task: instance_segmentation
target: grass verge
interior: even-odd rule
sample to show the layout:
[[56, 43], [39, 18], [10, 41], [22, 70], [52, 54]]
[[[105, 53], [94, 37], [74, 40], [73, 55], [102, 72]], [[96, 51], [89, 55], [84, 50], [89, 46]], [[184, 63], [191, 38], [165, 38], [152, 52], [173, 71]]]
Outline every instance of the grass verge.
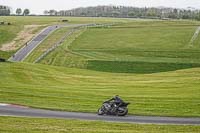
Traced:
[[56, 44], [70, 29], [68, 28], [61, 28], [57, 30], [50, 35], [40, 44], [39, 45], [36, 49], [34, 49], [31, 53], [25, 60], [27, 62], [33, 62], [37, 60], [42, 54]]
[[24, 118], [4, 117], [0, 117], [0, 132], [5, 133], [11, 133], [9, 132], [16, 133], [28, 133], [26, 132], [33, 133], [31, 132], [38, 133], [58, 133], [62, 132], [79, 133], [134, 133], [132, 132], [146, 133], [148, 130], [148, 133], [169, 133], [167, 132], [174, 133], [180, 132], [183, 133], [199, 133], [200, 131], [200, 126], [191, 126], [169, 125], [154, 125], [132, 124], [118, 123], [114, 123], [95, 121], [90, 121], [68, 120], [51, 119], [37, 118]]
[[121, 96], [126, 101], [130, 102], [129, 111], [130, 114], [145, 115], [194, 117], [200, 117], [200, 105], [199, 107], [200, 99], [200, 84], [199, 80], [200, 70], [199, 68], [187, 69], [177, 71], [149, 74], [122, 74], [99, 72], [87, 70], [58, 67], [37, 64], [17, 63], [0, 63], [0, 102], [7, 103], [13, 103], [27, 105], [33, 107], [58, 110], [89, 112], [96, 112], [102, 102], [117, 94]]

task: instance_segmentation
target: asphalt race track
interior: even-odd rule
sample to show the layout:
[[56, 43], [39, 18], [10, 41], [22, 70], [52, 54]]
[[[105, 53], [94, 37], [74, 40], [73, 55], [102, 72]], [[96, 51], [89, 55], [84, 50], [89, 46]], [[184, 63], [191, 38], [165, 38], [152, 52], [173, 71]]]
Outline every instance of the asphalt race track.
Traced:
[[130, 115], [125, 117], [113, 116], [98, 116], [97, 114], [87, 113], [80, 113], [70, 112], [54, 111], [39, 109], [35, 109], [22, 106], [12, 105], [3, 104], [2, 106], [0, 103], [0, 116], [8, 116], [27, 117], [46, 118], [50, 118], [69, 119], [90, 120], [94, 120], [112, 122], [121, 122], [130, 123], [149, 124], [165, 124], [184, 125], [200, 125], [200, 118], [185, 118], [167, 117], [163, 117], [143, 116], [136, 116]]
[[63, 27], [75, 27], [82, 26], [86, 26], [89, 24], [66, 24], [64, 25], [56, 25], [50, 26], [46, 28], [43, 30], [31, 40], [26, 44], [9, 59], [11, 61], [17, 62], [22, 61], [28, 56], [28, 54], [32, 52], [41, 42], [45, 40], [46, 36], [47, 37], [53, 32], [57, 29]]
[[44, 40], [47, 36], [58, 28], [57, 26], [50, 26], [46, 28], [35, 37], [22, 48], [9, 59], [12, 61], [23, 61], [24, 58], [35, 48]]

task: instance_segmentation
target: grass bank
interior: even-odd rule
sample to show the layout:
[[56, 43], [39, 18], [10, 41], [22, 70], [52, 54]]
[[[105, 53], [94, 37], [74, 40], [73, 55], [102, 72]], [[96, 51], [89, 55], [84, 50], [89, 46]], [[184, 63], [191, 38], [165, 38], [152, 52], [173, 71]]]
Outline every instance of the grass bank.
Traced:
[[13, 103], [31, 106], [32, 107], [61, 110], [71, 111], [94, 112], [99, 108], [103, 101], [108, 99], [117, 94], [121, 96], [126, 101], [130, 102], [129, 111], [130, 114], [145, 115], [170, 116], [200, 117], [200, 110], [199, 106], [200, 100], [200, 84], [199, 80], [200, 70], [199, 68], [187, 69], [176, 71], [159, 73], [149, 74], [123, 74], [99, 72], [87, 70], [51, 66], [35, 64], [19, 63], [0, 63], [0, 102], [7, 103]]
[[154, 73], [165, 72], [189, 68], [194, 68], [200, 66], [200, 58], [199, 60], [200, 52], [200, 48], [197, 42], [199, 38], [198, 36], [191, 47], [189, 43], [192, 37], [198, 26], [198, 22], [180, 21], [133, 21], [133, 22], [116, 25], [108, 28], [91, 28], [87, 29], [84, 33], [80, 35], [70, 43], [63, 43], [63, 46], [54, 51], [41, 61], [41, 63], [51, 65], [81, 68], [100, 71], [118, 73]]
[[7, 132], [18, 133], [28, 133], [26, 132], [33, 133], [31, 132], [38, 133], [58, 133], [62, 132], [79, 133], [131, 133], [135, 132], [146, 133], [148, 130], [148, 133], [169, 133], [167, 132], [174, 133], [180, 132], [183, 133], [196, 133], [200, 132], [200, 127], [198, 126], [189, 126], [169, 125], [145, 125], [119, 123], [112, 123], [96, 121], [89, 121], [69, 120], [50, 119], [34, 118], [24, 118], [4, 117], [0, 117], [0, 132], [7, 133]]

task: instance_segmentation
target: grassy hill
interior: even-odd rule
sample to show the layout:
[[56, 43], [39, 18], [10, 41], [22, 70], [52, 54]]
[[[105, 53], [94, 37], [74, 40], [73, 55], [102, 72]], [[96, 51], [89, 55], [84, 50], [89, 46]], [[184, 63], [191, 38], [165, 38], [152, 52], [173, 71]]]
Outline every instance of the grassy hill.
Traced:
[[73, 36], [70, 38], [74, 38], [72, 42], [67, 41], [59, 48], [50, 54], [40, 62], [45, 64], [52, 65], [72, 67], [85, 68], [93, 70], [104, 71], [109, 72], [132, 73], [152, 73], [170, 71], [181, 69], [189, 68], [198, 67], [200, 66], [200, 58], [199, 60], [200, 52], [200, 46], [198, 41], [200, 37], [199, 35], [194, 42], [190, 46], [190, 41], [195, 32], [198, 27], [198, 23], [189, 21], [142, 21], [140, 22], [136, 21], [134, 22], [118, 25], [108, 28], [90, 28], [85, 31], [77, 37]]
[[104, 100], [108, 99], [117, 94], [121, 96], [126, 101], [130, 102], [129, 110], [130, 114], [145, 115], [176, 116], [200, 116], [200, 110], [199, 106], [200, 100], [200, 84], [199, 79], [200, 69], [198, 68], [169, 72], [149, 74], [123, 74], [99, 72], [87, 70], [70, 68], [49, 66], [45, 65], [21, 63], [0, 63], [0, 103], [13, 103], [31, 106], [32, 107], [61, 110], [89, 112], [96, 112], [96, 111]]
[[[36, 108], [42, 108], [56, 110], [91, 112], [95, 113], [104, 101], [117, 94], [121, 96], [126, 101], [130, 102], [129, 113], [139, 115], [173, 116], [182, 117], [200, 117], [200, 58], [200, 47], [199, 43], [200, 35], [191, 43], [191, 38], [198, 27], [200, 23], [195, 21], [166, 21], [138, 20], [99, 18], [64, 18], [70, 20], [70, 23], [90, 23], [97, 22], [101, 23], [116, 22], [129, 22], [110, 27], [81, 29], [76, 32], [64, 41], [63, 45], [59, 47], [49, 54], [37, 64], [32, 63], [47, 49], [53, 45], [58, 40], [70, 29], [64, 28], [56, 31], [50, 36], [38, 47], [32, 52], [25, 62], [21, 63], [0, 63], [0, 103], [11, 103], [25, 105]], [[22, 118], [0, 117], [0, 132], [57, 132], [61, 131], [78, 132], [143, 132], [199, 132], [199, 126], [175, 126], [120, 124], [115, 123], [93, 122], [82, 121]], [[60, 23], [60, 17], [1, 17], [5, 20], [13, 23], [12, 27], [4, 26], [0, 26], [0, 37], [5, 38], [0, 40], [0, 46], [10, 41], [15, 38], [17, 33], [22, 30], [24, 25], [35, 24], [55, 24]], [[0, 51], [0, 58], [9, 58], [15, 51]]]
[[[130, 20], [121, 19], [103, 18], [90, 18], [82, 17], [84, 18], [78, 17], [51, 17], [33, 16], [34, 17], [28, 16], [1, 16], [0, 21], [10, 22], [13, 25], [0, 25], [0, 48], [6, 43], [12, 42], [11, 41], [15, 38], [16, 38], [18, 33], [23, 30], [25, 25], [39, 25], [39, 27], [35, 30], [32, 32], [35, 34], [46, 26], [56, 24], [64, 24], [60, 21], [63, 19], [66, 19], [70, 21], [67, 23], [77, 24], [92, 23], [97, 22], [95, 23], [100, 23], [119, 22], [125, 22]], [[16, 51], [7, 51], [4, 52], [0, 50], [0, 58], [4, 58], [7, 59]], [[5, 53], [6, 52], [6, 55]]]
[[56, 44], [67, 32], [68, 30], [69, 32], [70, 28], [60, 28], [62, 29], [58, 29], [50, 35], [49, 36], [48, 38], [47, 38], [37, 47], [36, 48], [34, 51], [35, 52], [30, 53], [30, 55], [24, 60], [28, 62], [33, 62], [39, 58], [44, 52]]
[[[192, 21], [135, 21], [128, 22], [110, 27], [81, 29], [69, 37], [63, 44], [54, 51], [49, 54], [37, 64], [25, 63], [0, 63], [0, 89], [1, 93], [0, 102], [16, 103], [26, 105], [33, 107], [72, 111], [95, 112], [104, 100], [109, 98], [116, 94], [120, 95], [127, 101], [131, 102], [130, 110], [130, 114], [147, 115], [176, 116], [199, 116], [200, 110], [198, 105], [200, 101], [199, 96], [200, 92], [199, 87], [199, 83], [200, 49], [198, 44], [199, 37], [190, 45], [190, 41], [200, 22]], [[57, 31], [48, 38], [30, 54], [26, 61], [32, 62], [54, 43], [66, 33], [69, 29], [65, 28]], [[92, 18], [69, 18], [72, 23], [88, 23], [92, 21]], [[111, 22], [112, 19], [97, 18], [98, 22]], [[58, 19], [53, 17], [49, 20], [46, 18], [43, 20], [52, 22]], [[2, 53], [7, 56], [6, 52]]]

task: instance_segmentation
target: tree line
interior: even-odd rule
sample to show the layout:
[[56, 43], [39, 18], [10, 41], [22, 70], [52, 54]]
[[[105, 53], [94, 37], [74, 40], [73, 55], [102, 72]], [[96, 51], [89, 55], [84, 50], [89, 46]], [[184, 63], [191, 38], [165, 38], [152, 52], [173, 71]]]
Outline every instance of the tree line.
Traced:
[[[7, 6], [0, 5], [0, 16], [7, 16], [11, 15], [11, 8]], [[15, 13], [17, 14], [15, 15], [21, 15], [25, 16], [30, 14], [30, 10], [28, 9], [26, 9], [22, 10], [21, 8], [17, 8]]]
[[6, 16], [10, 15], [10, 11], [11, 13], [10, 8], [11, 7], [6, 6], [0, 5], [0, 16]]
[[19, 15], [21, 15], [26, 16], [30, 14], [30, 10], [28, 9], [24, 9], [24, 10], [23, 12], [21, 8], [17, 8], [16, 10], [16, 14]]
[[87, 17], [111, 17], [130, 18], [146, 18], [165, 19], [193, 19], [200, 20], [200, 10], [195, 9], [191, 8], [186, 9], [170, 8], [160, 7], [154, 8], [156, 7], [146, 8], [148, 7], [140, 8], [136, 7], [118, 6], [98, 6], [94, 7], [78, 8], [77, 8], [70, 10], [62, 10], [58, 11], [53, 9], [51, 10], [45, 10], [44, 13], [45, 15], [56, 16], [68, 16]]

